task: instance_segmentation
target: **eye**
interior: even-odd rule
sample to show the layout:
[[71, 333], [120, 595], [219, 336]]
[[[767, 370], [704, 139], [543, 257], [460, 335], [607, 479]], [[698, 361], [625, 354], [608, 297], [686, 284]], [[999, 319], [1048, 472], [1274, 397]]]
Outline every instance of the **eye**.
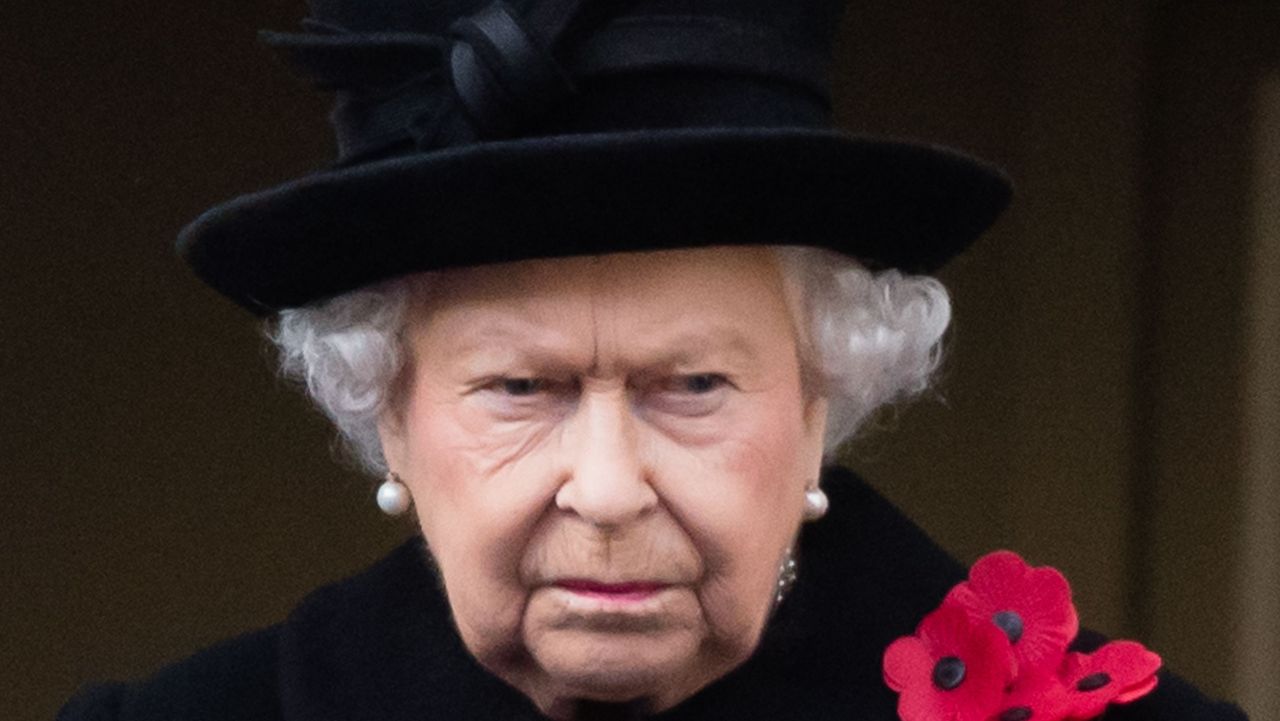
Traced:
[[676, 391], [682, 391], [697, 395], [706, 394], [718, 389], [728, 383], [727, 378], [721, 374], [711, 373], [704, 373], [681, 376], [677, 377], [668, 389]]
[[547, 377], [495, 377], [476, 385], [476, 390], [493, 397], [512, 400], [516, 399], [533, 400], [544, 397], [573, 395], [577, 391], [576, 383], [572, 380], [564, 380]]
[[729, 399], [729, 395], [726, 391], [734, 387], [728, 377], [719, 373], [696, 373], [672, 376], [662, 379], [648, 389], [644, 395], [646, 407], [668, 415], [693, 418], [707, 416], [721, 409]]
[[549, 384], [545, 379], [537, 378], [504, 378], [496, 381], [492, 384], [493, 388], [511, 396], [520, 397], [532, 396], [547, 390]]
[[472, 391], [476, 403], [498, 420], [527, 420], [544, 417], [549, 413], [558, 412], [569, 406], [576, 397], [578, 384], [570, 379], [562, 380], [549, 377], [493, 377], [478, 384]]

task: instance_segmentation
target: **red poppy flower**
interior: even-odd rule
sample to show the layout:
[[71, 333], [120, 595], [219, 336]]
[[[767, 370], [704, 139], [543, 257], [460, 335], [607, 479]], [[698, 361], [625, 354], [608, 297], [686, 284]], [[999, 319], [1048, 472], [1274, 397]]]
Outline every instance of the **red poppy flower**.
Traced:
[[1162, 662], [1158, 655], [1147, 650], [1142, 644], [1131, 641], [1114, 641], [1106, 644], [1091, 654], [1071, 653], [1064, 659], [1061, 676], [1067, 695], [1070, 718], [1090, 719], [1102, 713], [1109, 703], [1126, 703], [1145, 695], [1155, 688], [1157, 681], [1155, 674]]
[[1059, 677], [1055, 674], [1036, 674], [1028, 676], [1019, 675], [1007, 690], [997, 713], [992, 717], [992, 721], [1061, 721], [1066, 718], [1071, 709], [1068, 694]]
[[1015, 553], [1000, 551], [981, 558], [971, 570], [969, 579], [953, 588], [939, 608], [924, 619], [914, 636], [897, 639], [886, 651], [883, 668], [886, 685], [899, 693], [898, 714], [903, 721], [1084, 721], [1100, 715], [1110, 703], [1127, 703], [1154, 690], [1161, 658], [1136, 642], [1124, 641], [1110, 642], [1091, 654], [1067, 653], [1066, 648], [1078, 631], [1078, 619], [1065, 578], [1053, 568], [1031, 568]]
[[1031, 568], [1016, 553], [999, 551], [980, 558], [971, 569], [968, 581], [958, 584], [946, 597], [944, 604], [962, 607], [975, 622], [992, 623], [1004, 631], [1012, 645], [1020, 674], [1052, 674], [1061, 662], [1067, 646], [1079, 629], [1077, 612], [1072, 603], [1069, 585], [1060, 572], [1050, 567]]
[[898, 638], [886, 651], [883, 664], [884, 679], [888, 686], [899, 693], [898, 714], [903, 721], [987, 721], [999, 708], [1004, 690], [1014, 677], [1015, 665], [1008, 639], [1000, 629], [988, 623], [973, 623], [963, 609], [945, 605], [923, 619], [915, 636]]

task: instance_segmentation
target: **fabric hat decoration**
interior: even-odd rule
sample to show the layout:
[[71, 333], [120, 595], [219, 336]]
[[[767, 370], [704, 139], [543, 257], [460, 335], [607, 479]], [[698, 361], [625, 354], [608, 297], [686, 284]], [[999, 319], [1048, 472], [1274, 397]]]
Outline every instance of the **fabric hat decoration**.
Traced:
[[826, 70], [844, 0], [707, 0], [697, 3], [656, 0], [313, 0], [301, 34], [263, 33], [261, 38], [321, 89], [333, 93], [338, 159], [332, 166], [280, 186], [240, 197], [210, 209], [179, 234], [178, 250], [207, 284], [258, 315], [298, 306], [404, 273], [522, 259], [710, 245], [791, 243], [827, 247], [859, 258], [870, 266], [930, 272], [970, 244], [1007, 205], [1011, 188], [999, 170], [951, 149], [846, 133], [833, 128]]

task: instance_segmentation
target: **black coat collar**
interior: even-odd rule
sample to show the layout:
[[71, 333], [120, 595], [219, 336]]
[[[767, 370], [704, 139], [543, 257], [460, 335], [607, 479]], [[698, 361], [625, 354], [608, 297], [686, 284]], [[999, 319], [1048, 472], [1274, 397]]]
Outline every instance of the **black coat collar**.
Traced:
[[[655, 721], [733, 720], [896, 721], [896, 697], [881, 681], [881, 655], [892, 640], [910, 632], [964, 574], [964, 570], [896, 509], [847, 470], [831, 468], [823, 476], [832, 507], [827, 517], [804, 528], [800, 540], [798, 581], [772, 620], [756, 652], [745, 664], [678, 706], [656, 717]], [[281, 711], [285, 721], [437, 721], [535, 721], [543, 718], [523, 696], [479, 667], [462, 645], [453, 624], [420, 538], [406, 543], [365, 573], [310, 595], [280, 629], [277, 661]], [[1178, 678], [1163, 673], [1159, 690], [1140, 701], [1108, 712], [1107, 719], [1244, 719], [1236, 709], [1212, 703]], [[1085, 631], [1077, 647], [1094, 647], [1103, 639]]]

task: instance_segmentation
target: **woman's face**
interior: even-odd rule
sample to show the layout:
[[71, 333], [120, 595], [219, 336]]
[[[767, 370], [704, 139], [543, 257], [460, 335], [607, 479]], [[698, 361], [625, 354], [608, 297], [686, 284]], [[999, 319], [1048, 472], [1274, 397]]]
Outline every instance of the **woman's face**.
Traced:
[[396, 407], [381, 424], [388, 463], [410, 488], [424, 535], [436, 560], [461, 638], [480, 663], [530, 697], [548, 716], [568, 718], [577, 699], [616, 701], [642, 699], [656, 710], [672, 706], [747, 659], [758, 641], [774, 596], [778, 567], [801, 522], [804, 490], [819, 474], [826, 402], [805, 402], [792, 319], [774, 256], [765, 248], [710, 248], [523, 262], [444, 272], [418, 294], [407, 331], [411, 357]]

